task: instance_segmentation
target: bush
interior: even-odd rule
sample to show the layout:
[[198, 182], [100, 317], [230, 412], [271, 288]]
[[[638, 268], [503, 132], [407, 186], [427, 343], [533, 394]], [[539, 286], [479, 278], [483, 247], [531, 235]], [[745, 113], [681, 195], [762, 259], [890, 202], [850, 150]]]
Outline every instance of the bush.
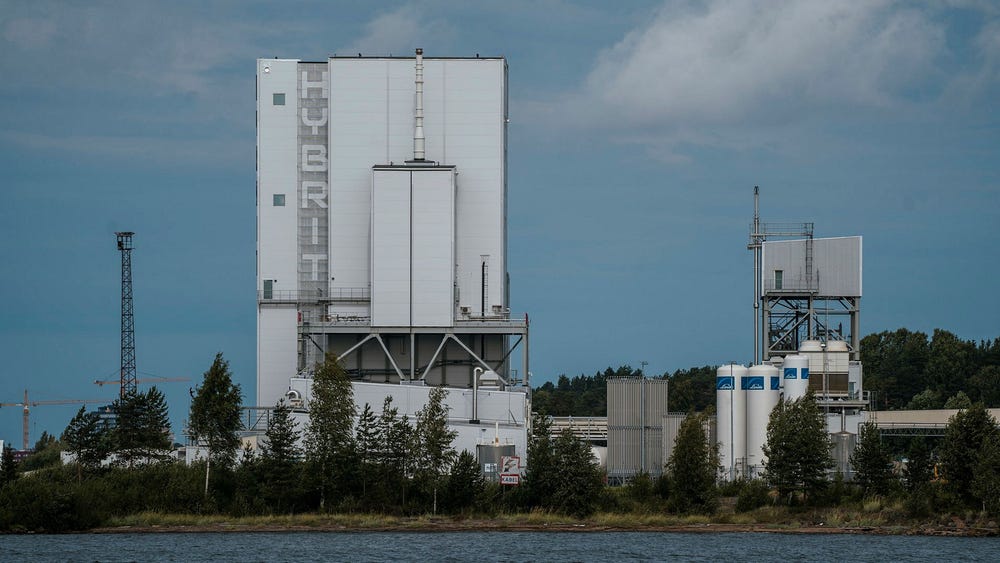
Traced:
[[736, 512], [746, 512], [754, 510], [768, 504], [771, 500], [769, 495], [770, 489], [763, 480], [754, 479], [742, 482], [737, 494], [737, 501], [735, 507]]

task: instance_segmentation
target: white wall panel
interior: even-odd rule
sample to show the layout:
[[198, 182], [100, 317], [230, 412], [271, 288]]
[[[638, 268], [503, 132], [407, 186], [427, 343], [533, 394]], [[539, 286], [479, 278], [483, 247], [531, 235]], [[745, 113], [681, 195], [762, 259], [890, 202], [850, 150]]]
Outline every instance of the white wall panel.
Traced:
[[[813, 284], [817, 289], [819, 296], [839, 296], [862, 297], [862, 237], [813, 238]], [[783, 271], [783, 290], [794, 290], [800, 287], [804, 289], [806, 284], [806, 240], [766, 241], [763, 248], [762, 290], [774, 289], [775, 283], [775, 270]]]
[[410, 252], [411, 174], [408, 170], [376, 170], [373, 175], [372, 222], [372, 326], [409, 326], [411, 320], [410, 297], [410, 274], [411, 256]]
[[416, 326], [448, 327], [453, 325], [455, 307], [454, 296], [454, 210], [455, 190], [453, 169], [440, 170], [413, 170], [412, 175], [412, 266], [411, 293], [413, 297], [411, 325]]
[[[457, 167], [460, 175], [456, 194], [455, 261], [459, 264], [462, 304], [478, 311], [480, 307], [480, 255], [490, 255], [487, 307], [506, 304], [506, 245], [504, 227], [504, 212], [506, 201], [504, 169], [505, 107], [505, 63], [498, 59], [461, 60], [451, 59], [425, 59], [424, 129], [427, 159]], [[371, 208], [371, 166], [383, 164], [402, 164], [413, 157], [414, 59], [335, 59], [329, 61], [331, 81], [330, 97], [331, 269], [334, 288], [365, 287], [370, 283], [370, 227], [367, 214]]]
[[256, 406], [272, 406], [288, 391], [289, 379], [295, 375], [297, 360], [297, 309], [293, 306], [271, 306], [258, 308], [257, 367], [258, 371], [256, 395], [257, 399]]
[[[257, 160], [257, 176], [258, 246], [258, 264], [257, 291], [263, 290], [263, 280], [274, 280], [274, 292], [297, 290], [297, 165], [298, 153], [297, 134], [298, 130], [297, 111], [297, 60], [262, 59], [257, 62], [257, 117], [258, 121]], [[274, 206], [274, 194], [284, 194], [285, 206]], [[273, 105], [274, 94], [284, 94], [285, 105]], [[268, 72], [263, 72], [266, 65]]]

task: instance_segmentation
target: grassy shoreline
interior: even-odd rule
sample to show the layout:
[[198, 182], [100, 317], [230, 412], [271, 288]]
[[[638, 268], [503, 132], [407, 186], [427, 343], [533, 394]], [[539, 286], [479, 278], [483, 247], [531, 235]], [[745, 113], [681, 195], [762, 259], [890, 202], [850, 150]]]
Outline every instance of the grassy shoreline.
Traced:
[[956, 516], [943, 516], [936, 520], [888, 521], [879, 514], [849, 512], [838, 509], [792, 512], [780, 507], [769, 507], [749, 513], [709, 516], [681, 516], [655, 513], [641, 514], [601, 513], [582, 519], [542, 512], [467, 517], [428, 516], [399, 517], [379, 514], [307, 514], [239, 517], [213, 515], [167, 514], [148, 512], [113, 519], [108, 525], [86, 531], [90, 533], [225, 532], [350, 532], [405, 531], [420, 532], [497, 531], [597, 532], [608, 531], [639, 531], [712, 533], [733, 532], [966, 536], [1000, 536], [996, 521], [975, 517], [962, 519]]

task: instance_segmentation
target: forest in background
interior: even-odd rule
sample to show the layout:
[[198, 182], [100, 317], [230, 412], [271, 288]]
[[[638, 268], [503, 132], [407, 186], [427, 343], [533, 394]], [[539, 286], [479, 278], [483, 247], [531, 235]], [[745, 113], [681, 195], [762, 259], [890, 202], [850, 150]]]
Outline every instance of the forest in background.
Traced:
[[[861, 339], [861, 360], [863, 365], [864, 389], [872, 393], [874, 404], [881, 410], [964, 408], [981, 401], [987, 408], [1000, 408], [1000, 338], [982, 341], [964, 340], [947, 330], [935, 329], [932, 335], [900, 327], [896, 330], [870, 334]], [[553, 416], [607, 416], [606, 381], [615, 377], [639, 377], [643, 371], [625, 365], [614, 369], [610, 367], [593, 375], [559, 376], [556, 382], [548, 382], [533, 389], [532, 406], [536, 412]], [[692, 410], [700, 412], [715, 404], [715, 379], [717, 366], [700, 366], [650, 376], [669, 381], [668, 411], [684, 413]]]

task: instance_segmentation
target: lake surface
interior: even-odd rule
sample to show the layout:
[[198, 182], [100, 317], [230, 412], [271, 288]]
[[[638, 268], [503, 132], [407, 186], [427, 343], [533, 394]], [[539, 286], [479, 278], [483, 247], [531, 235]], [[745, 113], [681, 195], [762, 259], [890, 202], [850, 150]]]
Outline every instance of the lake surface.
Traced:
[[753, 533], [557, 532], [329, 532], [250, 533], [212, 533], [92, 534], [0, 536], [0, 561], [212, 561], [223, 562], [286, 561], [304, 562], [339, 561], [478, 561], [815, 561], [1000, 561], [1000, 538], [956, 538], [899, 536], [823, 535]]

